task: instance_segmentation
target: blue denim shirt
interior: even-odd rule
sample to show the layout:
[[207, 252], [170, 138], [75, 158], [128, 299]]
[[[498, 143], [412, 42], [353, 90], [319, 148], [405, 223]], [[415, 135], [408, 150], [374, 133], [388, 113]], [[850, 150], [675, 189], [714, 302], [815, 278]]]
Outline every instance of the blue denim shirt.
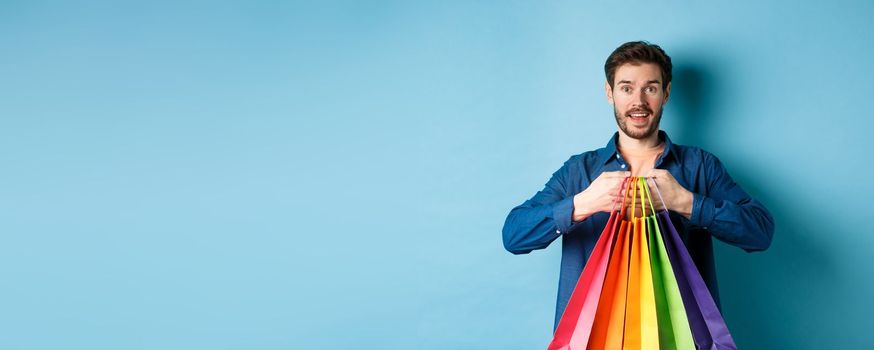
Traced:
[[[765, 207], [746, 193], [729, 175], [717, 157], [699, 148], [673, 144], [665, 132], [660, 130], [659, 137], [665, 144], [664, 150], [655, 163], [655, 168], [668, 170], [680, 185], [693, 193], [693, 204], [691, 218], [686, 218], [674, 212], [670, 212], [671, 219], [681, 236], [718, 305], [719, 299], [711, 236], [749, 252], [765, 250], [770, 246], [774, 230], [773, 218]], [[605, 212], [597, 213], [579, 222], [572, 222], [573, 196], [587, 188], [602, 172], [626, 170], [627, 166], [616, 147], [618, 131], [604, 148], [572, 156], [554, 173], [542, 189], [531, 198], [511, 210], [505, 221], [502, 234], [505, 249], [514, 254], [527, 254], [533, 250], [545, 248], [557, 238], [562, 237], [562, 256], [554, 327], [556, 327], [585, 264], [606, 224], [609, 214]]]

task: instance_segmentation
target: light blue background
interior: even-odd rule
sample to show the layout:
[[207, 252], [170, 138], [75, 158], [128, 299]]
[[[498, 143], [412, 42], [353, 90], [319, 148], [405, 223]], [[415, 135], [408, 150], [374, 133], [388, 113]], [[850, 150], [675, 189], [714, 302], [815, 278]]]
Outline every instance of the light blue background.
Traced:
[[738, 182], [770, 208], [778, 224], [773, 245], [764, 253], [748, 254], [722, 243], [717, 244], [719, 278], [727, 322], [741, 349], [812, 349], [869, 347], [874, 277], [872, 270], [872, 110], [874, 33], [872, 1], [770, 2], [748, 0], [705, 2], [658, 1], [530, 2], [279, 2], [0, 2], [0, 349], [544, 349], [551, 337], [561, 243], [528, 255], [512, 256], [501, 247], [501, 226], [509, 210], [535, 193], [569, 156], [603, 146], [616, 128], [603, 91], [603, 60], [618, 44], [645, 38], [664, 47], [675, 61], [674, 92], [661, 125], [677, 143], [699, 145], [720, 157]]

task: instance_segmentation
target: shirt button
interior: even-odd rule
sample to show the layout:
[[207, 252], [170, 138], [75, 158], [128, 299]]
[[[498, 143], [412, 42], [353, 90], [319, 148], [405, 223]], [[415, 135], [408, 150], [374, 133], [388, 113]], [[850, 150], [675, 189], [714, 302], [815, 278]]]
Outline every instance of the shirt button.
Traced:
[[560, 229], [558, 229], [554, 232], [557, 234], [560, 234]]
[[621, 164], [620, 167], [624, 169], [626, 166], [625, 164]]

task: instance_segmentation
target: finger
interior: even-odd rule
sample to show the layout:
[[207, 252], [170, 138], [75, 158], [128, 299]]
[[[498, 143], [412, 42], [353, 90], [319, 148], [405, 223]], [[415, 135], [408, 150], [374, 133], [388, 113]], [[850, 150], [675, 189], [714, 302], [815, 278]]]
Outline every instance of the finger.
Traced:
[[617, 206], [621, 204], [624, 198], [621, 196], [611, 195], [610, 197], [612, 206]]
[[646, 179], [647, 186], [650, 188], [654, 187], [657, 182], [654, 176], [648, 176]]
[[627, 191], [625, 187], [620, 187], [618, 191], [619, 192], [612, 192], [617, 194], [613, 195], [616, 197], [623, 198], [627, 195]]
[[651, 176], [649, 178], [658, 184], [660, 184], [665, 183], [668, 179], [666, 175], [667, 171], [663, 170], [659, 171], [657, 171], [653, 172]]

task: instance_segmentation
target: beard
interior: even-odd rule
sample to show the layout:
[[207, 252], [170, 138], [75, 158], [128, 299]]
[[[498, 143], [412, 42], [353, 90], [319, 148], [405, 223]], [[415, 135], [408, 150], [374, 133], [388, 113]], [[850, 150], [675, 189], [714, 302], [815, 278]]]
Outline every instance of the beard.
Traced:
[[618, 127], [628, 136], [634, 139], [638, 139], [639, 140], [647, 138], [658, 131], [661, 117], [663, 111], [663, 107], [660, 107], [658, 111], [654, 112], [646, 108], [641, 108], [641, 109], [650, 113], [650, 117], [652, 121], [647, 128], [641, 131], [635, 128], [630, 128], [627, 124], [629, 116], [622, 116], [621, 117], [614, 104], [614, 114]]

